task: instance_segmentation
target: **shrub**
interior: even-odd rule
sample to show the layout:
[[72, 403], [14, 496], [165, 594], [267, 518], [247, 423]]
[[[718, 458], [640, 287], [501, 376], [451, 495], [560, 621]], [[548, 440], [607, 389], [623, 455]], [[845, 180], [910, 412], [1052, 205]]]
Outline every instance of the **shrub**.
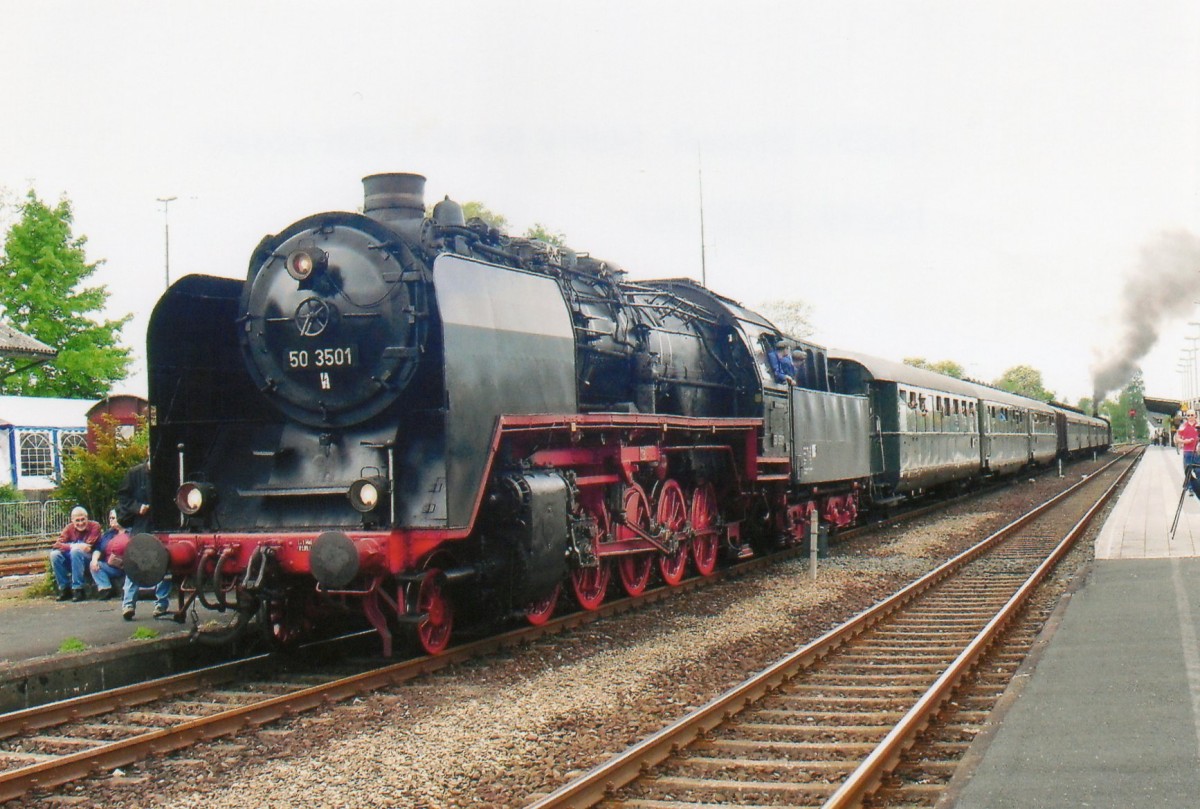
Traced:
[[70, 452], [64, 460], [62, 481], [55, 496], [86, 508], [91, 516], [103, 525], [107, 525], [106, 513], [116, 504], [116, 493], [125, 474], [132, 467], [147, 460], [148, 430], [144, 420], [140, 421], [132, 436], [122, 437], [116, 427], [115, 419], [106, 415], [104, 427], [95, 431], [96, 453], [89, 453], [81, 448]]

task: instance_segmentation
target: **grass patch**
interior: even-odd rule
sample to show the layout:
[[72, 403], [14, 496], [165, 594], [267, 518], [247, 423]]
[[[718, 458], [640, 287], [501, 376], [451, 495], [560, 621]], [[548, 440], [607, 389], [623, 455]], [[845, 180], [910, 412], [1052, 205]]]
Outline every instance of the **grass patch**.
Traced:
[[87, 644], [75, 637], [67, 637], [60, 645], [57, 653], [71, 653], [84, 651], [88, 648]]
[[159, 631], [146, 627], [138, 627], [134, 632], [130, 638], [134, 640], [153, 639], [157, 639], [160, 635]]

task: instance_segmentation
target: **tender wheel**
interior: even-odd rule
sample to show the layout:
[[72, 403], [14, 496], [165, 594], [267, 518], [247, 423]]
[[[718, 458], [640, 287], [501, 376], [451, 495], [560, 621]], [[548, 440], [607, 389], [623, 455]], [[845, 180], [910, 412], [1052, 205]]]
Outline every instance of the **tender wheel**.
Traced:
[[[659, 492], [656, 515], [657, 522], [670, 533], [677, 533], [683, 530], [687, 522], [688, 510], [682, 490], [674, 480], [668, 480]], [[689, 543], [681, 541], [675, 552], [670, 554], [658, 554], [657, 559], [660, 573], [664, 582], [671, 586], [677, 586], [684, 578], [687, 564]]]
[[445, 650], [449, 644], [453, 623], [453, 611], [452, 606], [442, 587], [440, 580], [440, 570], [436, 568], [428, 568], [428, 575], [421, 581], [416, 600], [416, 610], [418, 614], [424, 614], [428, 616], [418, 624], [416, 632], [419, 643], [427, 654], [436, 655]]
[[[611, 578], [611, 565], [608, 560], [601, 558], [597, 567], [589, 568], [578, 568], [571, 571], [571, 587], [576, 600], [583, 609], [589, 611], [598, 609], [604, 601]], [[596, 498], [594, 504], [587, 508], [588, 513], [596, 520], [596, 531], [592, 539], [593, 551], [598, 550], [601, 539], [608, 534], [610, 523], [608, 511], [602, 498]]]
[[700, 486], [693, 492], [690, 512], [692, 528], [695, 534], [692, 544], [692, 553], [697, 571], [703, 576], [710, 576], [715, 572], [719, 553], [719, 535], [715, 528], [717, 520], [717, 502], [714, 487], [707, 483]]
[[562, 589], [560, 585], [556, 585], [551, 593], [546, 596], [527, 605], [525, 612], [526, 618], [531, 625], [540, 626], [548, 622], [554, 613]]
[[[618, 562], [618, 570], [623, 588], [629, 596], [637, 596], [643, 593], [648, 585], [654, 564], [654, 553], [643, 552], [620, 556]], [[635, 526], [645, 532], [648, 528], [648, 509], [645, 495], [640, 487], [635, 485], [626, 489], [624, 497], [624, 508], [626, 525]], [[618, 539], [635, 539], [640, 537], [626, 526], [618, 526]]]

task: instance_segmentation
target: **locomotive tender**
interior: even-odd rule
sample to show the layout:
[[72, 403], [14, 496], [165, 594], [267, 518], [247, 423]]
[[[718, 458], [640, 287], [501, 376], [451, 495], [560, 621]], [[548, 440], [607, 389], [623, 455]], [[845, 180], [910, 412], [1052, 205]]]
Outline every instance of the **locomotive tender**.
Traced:
[[385, 173], [365, 178], [365, 213], [328, 212], [309, 217], [262, 241], [251, 256], [247, 281], [189, 275], [170, 287], [155, 309], [148, 334], [154, 535], [138, 535], [129, 547], [127, 566], [135, 581], [151, 583], [169, 569], [180, 583], [180, 620], [194, 600], [233, 614], [231, 633], [257, 622], [277, 643], [302, 638], [330, 612], [356, 606], [391, 650], [394, 630], [406, 627], [426, 653], [443, 651], [455, 626], [518, 613], [545, 622], [567, 592], [584, 609], [597, 609], [612, 588], [638, 595], [655, 575], [675, 586], [691, 567], [709, 576], [720, 561], [801, 541], [813, 512], [829, 526], [849, 526], [863, 509], [1109, 445], [1105, 421], [915, 368], [790, 340], [806, 357], [795, 384], [778, 384], [766, 356], [784, 335], [763, 317], [687, 279], [629, 282], [621, 268], [581, 253], [499, 233], [446, 198], [426, 216], [423, 176]]

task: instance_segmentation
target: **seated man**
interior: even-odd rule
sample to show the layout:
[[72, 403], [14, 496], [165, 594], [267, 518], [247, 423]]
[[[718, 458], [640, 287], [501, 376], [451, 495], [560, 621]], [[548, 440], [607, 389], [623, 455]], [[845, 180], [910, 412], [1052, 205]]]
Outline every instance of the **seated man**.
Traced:
[[100, 538], [92, 553], [90, 570], [98, 591], [98, 600], [108, 600], [116, 595], [116, 587], [113, 583], [114, 578], [119, 582], [124, 578], [123, 563], [124, 546], [128, 543], [127, 537], [122, 537], [123, 531], [118, 522], [115, 510], [109, 510], [109, 528]]
[[59, 592], [58, 601], [72, 600], [79, 602], [86, 600], [84, 579], [89, 557], [100, 538], [101, 528], [98, 523], [89, 519], [87, 510], [78, 505], [71, 512], [70, 522], [62, 531], [50, 554], [50, 562]]

